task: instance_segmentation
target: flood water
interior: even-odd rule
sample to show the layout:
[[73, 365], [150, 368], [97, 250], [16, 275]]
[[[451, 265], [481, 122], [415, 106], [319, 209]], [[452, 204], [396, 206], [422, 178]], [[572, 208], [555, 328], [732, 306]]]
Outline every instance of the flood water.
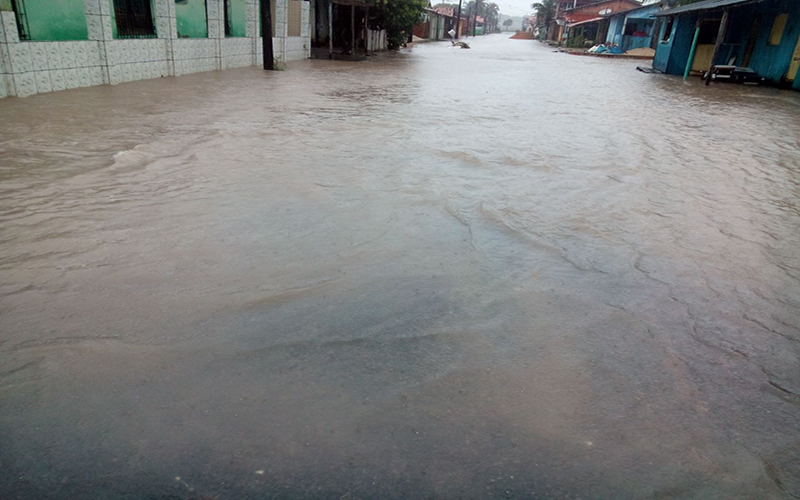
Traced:
[[635, 72], [638, 61], [613, 61], [555, 53], [536, 42], [495, 35], [475, 40], [470, 51], [434, 43], [356, 63], [305, 60], [273, 74], [249, 68], [0, 100], [0, 499], [178, 500], [295, 498], [788, 499], [800, 496], [800, 93], [719, 85]]

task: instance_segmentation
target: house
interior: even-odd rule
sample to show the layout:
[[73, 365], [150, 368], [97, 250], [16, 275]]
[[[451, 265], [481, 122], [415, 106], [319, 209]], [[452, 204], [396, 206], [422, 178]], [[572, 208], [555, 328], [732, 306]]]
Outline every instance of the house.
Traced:
[[445, 25], [446, 17], [429, 6], [424, 11], [419, 22], [413, 26], [413, 35], [419, 38], [431, 40], [441, 40], [445, 38]]
[[566, 23], [563, 14], [568, 10], [582, 6], [591, 4], [596, 2], [596, 0], [562, 0], [557, 3], [554, 17], [545, 28], [546, 28], [546, 40], [557, 42], [561, 41], [564, 36], [564, 32]]
[[582, 46], [586, 44], [593, 44], [599, 41], [605, 41], [609, 23], [607, 16], [615, 12], [626, 11], [636, 8], [641, 7], [641, 3], [634, 0], [604, 0], [563, 11], [558, 21], [561, 26], [566, 27], [562, 32], [562, 42], [569, 46]]
[[[23, 96], [72, 88], [132, 81], [261, 64], [260, 0], [0, 0], [0, 96]], [[274, 57], [281, 62], [309, 57], [309, 2], [298, 0], [270, 0]]]
[[473, 18], [473, 22], [472, 29], [470, 32], [473, 36], [485, 34], [485, 21], [482, 16], [475, 15]]
[[654, 47], [656, 40], [654, 36], [656, 20], [655, 13], [659, 11], [659, 4], [653, 4], [635, 8], [625, 11], [613, 12], [605, 16], [609, 20], [605, 42], [616, 45], [624, 51], [645, 47]]
[[370, 4], [359, 0], [315, 0], [314, 15], [315, 25], [311, 38], [311, 50], [310, 57], [317, 59], [362, 60], [373, 50], [370, 41], [375, 36], [369, 25], [369, 15]]
[[699, 2], [661, 11], [656, 14], [659, 20], [659, 38], [653, 63], [654, 68], [668, 74], [680, 75], [686, 73], [702, 74], [713, 65], [733, 65], [751, 68], [772, 83], [800, 90], [800, 79], [797, 72], [800, 65], [800, 3], [796, 0], [703, 0]]
[[452, 30], [457, 32], [459, 36], [462, 35], [467, 35], [468, 24], [468, 20], [465, 14], [466, 10], [461, 14], [460, 21], [458, 18], [458, 9], [457, 7], [444, 4], [433, 6], [433, 10], [444, 18], [444, 33], [448, 33]]

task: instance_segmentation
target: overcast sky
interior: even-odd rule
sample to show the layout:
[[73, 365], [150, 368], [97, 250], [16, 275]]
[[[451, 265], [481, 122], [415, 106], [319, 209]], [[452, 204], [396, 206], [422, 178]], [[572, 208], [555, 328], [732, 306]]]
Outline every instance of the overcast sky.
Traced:
[[534, 0], [493, 0], [500, 8], [501, 15], [502, 14], [513, 16], [520, 16], [533, 13], [530, 7]]

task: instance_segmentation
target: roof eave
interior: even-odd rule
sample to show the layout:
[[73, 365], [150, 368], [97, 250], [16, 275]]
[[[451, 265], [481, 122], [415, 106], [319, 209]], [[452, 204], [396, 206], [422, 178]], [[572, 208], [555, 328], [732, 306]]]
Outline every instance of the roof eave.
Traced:
[[733, 7], [737, 7], [752, 3], [756, 3], [764, 0], [741, 0], [730, 3], [718, 5], [711, 5], [707, 7], [704, 7], [702, 2], [680, 6], [665, 10], [659, 11], [653, 14], [656, 17], [685, 14], [695, 12], [702, 12], [720, 10]]

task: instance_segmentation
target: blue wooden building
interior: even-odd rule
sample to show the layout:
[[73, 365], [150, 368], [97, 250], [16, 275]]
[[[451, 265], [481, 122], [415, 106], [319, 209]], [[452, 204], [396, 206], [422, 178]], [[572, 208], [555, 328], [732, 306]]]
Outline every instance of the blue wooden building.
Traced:
[[659, 9], [658, 3], [646, 6], [612, 14], [608, 16], [608, 30], [605, 42], [617, 45], [624, 51], [651, 46], [652, 37], [656, 19], [655, 14]]
[[[668, 74], [683, 75], [688, 63], [692, 73], [698, 74], [707, 70], [713, 65], [727, 64], [751, 68], [771, 82], [800, 90], [800, 80], [798, 73], [800, 66], [800, 0], [702, 0], [698, 2], [657, 12], [658, 24], [658, 40], [653, 67]], [[692, 46], [696, 36], [696, 46], [693, 53]], [[721, 43], [717, 44], [717, 38], [721, 38]]]

